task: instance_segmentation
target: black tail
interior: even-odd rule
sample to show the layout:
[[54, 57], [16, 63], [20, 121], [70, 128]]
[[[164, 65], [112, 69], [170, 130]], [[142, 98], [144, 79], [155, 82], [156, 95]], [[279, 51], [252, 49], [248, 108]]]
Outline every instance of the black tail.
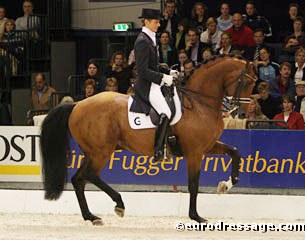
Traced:
[[45, 199], [51, 200], [55, 200], [59, 198], [64, 188], [67, 175], [67, 160], [66, 158], [69, 147], [69, 135], [68, 120], [71, 113], [75, 105], [73, 104], [63, 104], [65, 105], [60, 105], [49, 112], [47, 116], [43, 122], [41, 129], [41, 135], [40, 142], [42, 158], [42, 168], [43, 180], [45, 192]]

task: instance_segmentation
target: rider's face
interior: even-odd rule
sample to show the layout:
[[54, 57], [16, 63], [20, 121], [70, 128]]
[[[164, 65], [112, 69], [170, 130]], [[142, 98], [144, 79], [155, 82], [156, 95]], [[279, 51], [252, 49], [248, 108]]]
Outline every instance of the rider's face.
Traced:
[[144, 22], [145, 22], [145, 26], [151, 30], [151, 31], [156, 32], [157, 32], [160, 25], [160, 20], [156, 19], [145, 19]]

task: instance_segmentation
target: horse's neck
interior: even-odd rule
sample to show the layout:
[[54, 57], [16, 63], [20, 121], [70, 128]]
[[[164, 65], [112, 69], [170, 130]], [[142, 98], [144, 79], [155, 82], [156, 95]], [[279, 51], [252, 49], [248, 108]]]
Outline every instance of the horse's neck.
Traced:
[[202, 97], [202, 100], [210, 105], [212, 105], [214, 109], [220, 110], [221, 107], [224, 94], [224, 76], [223, 76], [225, 72], [221, 63], [219, 63], [209, 68], [204, 68], [204, 66], [195, 73], [194, 75], [187, 84], [186, 87], [200, 93], [204, 96], [212, 96], [212, 98], [206, 97]]

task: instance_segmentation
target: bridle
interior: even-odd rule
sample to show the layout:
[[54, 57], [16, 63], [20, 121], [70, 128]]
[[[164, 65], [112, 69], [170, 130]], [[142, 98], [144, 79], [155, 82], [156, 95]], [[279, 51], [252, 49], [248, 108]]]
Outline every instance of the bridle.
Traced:
[[[187, 109], [192, 109], [193, 107], [191, 99], [193, 99], [197, 101], [200, 105], [208, 107], [216, 111], [220, 110], [216, 108], [212, 105], [202, 100], [202, 97], [211, 99], [218, 100], [218, 98], [213, 96], [208, 95], [194, 90], [192, 90], [181, 85], [182, 80], [178, 82], [180, 83], [175, 85], [177, 89], [180, 94], [180, 98], [182, 103], [182, 106]], [[255, 82], [258, 78], [253, 77], [246, 72], [249, 62], [248, 62], [238, 78], [238, 83], [235, 89], [234, 94], [232, 98], [224, 97], [228, 100], [229, 104], [229, 107], [224, 107], [228, 109], [227, 110], [223, 110], [221, 109], [220, 111], [224, 111], [231, 110], [234, 108], [239, 107], [241, 102], [240, 94], [244, 87], [245, 89], [251, 85], [245, 81], [244, 80], [245, 77], [250, 79]], [[184, 106], [183, 100], [184, 96], [188, 99], [192, 106], [188, 107]], [[234, 78], [233, 80], [229, 81], [224, 87], [224, 91], [236, 81]]]
[[[240, 94], [243, 89], [248, 87], [251, 85], [242, 79], [246, 78], [244, 77], [248, 78], [254, 82], [258, 79], [255, 77], [253, 77], [246, 72], [246, 70], [248, 66], [249, 63], [247, 63], [247, 64], [243, 70], [242, 71], [238, 79], [238, 82], [233, 95], [232, 98], [225, 97], [228, 99], [229, 99], [229, 104], [231, 109], [234, 108], [239, 107], [241, 102]], [[234, 83], [234, 80], [232, 80], [225, 84], [224, 89], [225, 90]]]

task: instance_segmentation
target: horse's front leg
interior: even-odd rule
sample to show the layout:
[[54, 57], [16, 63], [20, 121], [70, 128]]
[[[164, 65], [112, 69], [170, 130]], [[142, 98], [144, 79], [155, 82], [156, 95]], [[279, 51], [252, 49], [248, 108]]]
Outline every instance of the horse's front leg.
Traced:
[[201, 166], [202, 161], [200, 155], [196, 155], [198, 156], [187, 156], [188, 177], [188, 188], [190, 195], [189, 216], [191, 219], [196, 221], [200, 223], [203, 222], [207, 222], [207, 220], [199, 216], [198, 212], [197, 211], [197, 197], [198, 193], [199, 181]]
[[231, 189], [234, 185], [238, 183], [239, 177], [240, 160], [241, 158], [240, 152], [234, 147], [232, 147], [223, 143], [219, 141], [217, 141], [213, 147], [208, 153], [210, 154], [217, 155], [229, 155], [232, 159], [232, 167], [231, 174], [230, 178], [226, 181], [223, 181], [219, 182], [217, 189], [217, 193], [220, 194], [225, 193]]

